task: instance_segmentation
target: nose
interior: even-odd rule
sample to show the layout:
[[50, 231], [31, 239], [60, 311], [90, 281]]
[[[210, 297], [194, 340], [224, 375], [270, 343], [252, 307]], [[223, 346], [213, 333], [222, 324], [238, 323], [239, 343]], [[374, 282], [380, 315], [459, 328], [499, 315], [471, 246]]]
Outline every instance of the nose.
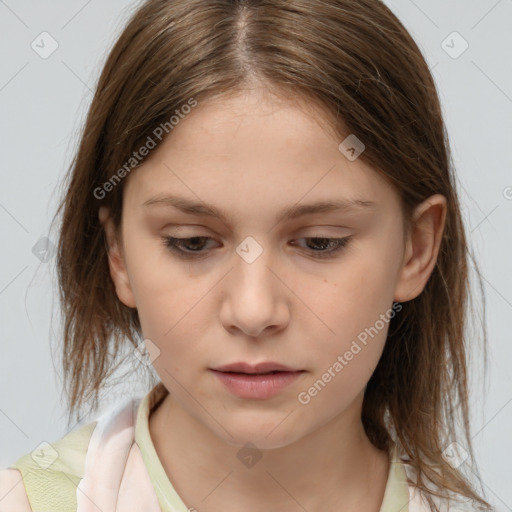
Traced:
[[234, 259], [234, 267], [228, 274], [224, 280], [224, 287], [222, 303], [220, 310], [220, 319], [225, 328], [233, 334], [241, 330], [245, 335], [257, 338], [263, 335], [273, 334], [285, 328], [289, 321], [289, 311], [288, 298], [291, 293], [285, 284], [286, 276], [280, 276], [278, 267], [271, 262], [268, 251], [264, 250], [258, 258], [250, 263], [237, 255]]

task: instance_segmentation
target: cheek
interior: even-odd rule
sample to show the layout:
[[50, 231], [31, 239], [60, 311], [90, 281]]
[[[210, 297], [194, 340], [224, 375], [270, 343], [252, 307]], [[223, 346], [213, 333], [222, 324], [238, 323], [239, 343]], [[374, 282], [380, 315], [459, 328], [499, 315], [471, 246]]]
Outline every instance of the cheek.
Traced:
[[395, 229], [383, 230], [379, 234], [374, 236], [354, 257], [353, 263], [344, 276], [346, 288], [350, 290], [351, 302], [359, 311], [358, 317], [363, 323], [371, 325], [379, 318], [379, 314], [384, 312], [392, 304], [398, 268], [400, 263], [398, 249], [400, 241]]
[[169, 341], [181, 337], [181, 333], [188, 331], [190, 337], [190, 322], [194, 320], [194, 315], [197, 311], [194, 306], [207, 291], [201, 291], [204, 287], [198, 281], [192, 282], [187, 271], [187, 266], [173, 260], [164, 247], [159, 245], [159, 241], [151, 240], [141, 244], [131, 243], [127, 240], [126, 246], [127, 262], [131, 284], [144, 337], [154, 340], [157, 345], [167, 345]]
[[313, 370], [311, 377], [300, 390], [306, 394], [305, 399], [311, 401], [312, 407], [307, 404], [305, 413], [309, 414], [314, 410], [321, 416], [329, 409], [331, 415], [348, 406], [364, 388], [374, 371], [381, 357], [385, 344], [390, 320], [396, 313], [382, 299], [376, 300], [373, 295], [382, 292], [373, 280], [371, 288], [360, 289], [349, 298], [344, 294], [337, 294], [328, 306], [330, 308], [324, 318], [334, 333], [326, 331], [323, 336], [319, 336], [317, 330], [316, 339], [313, 334], [311, 339], [315, 341], [310, 348], [308, 359]]
[[[390, 320], [396, 313], [392, 308], [394, 287], [396, 272], [396, 261], [388, 244], [382, 243], [354, 252], [339, 267], [339, 271], [328, 278], [323, 279], [318, 291], [313, 296], [309, 290], [313, 311], [317, 312], [324, 325], [316, 329], [316, 338], [320, 337], [322, 350], [315, 350], [312, 355], [320, 372], [328, 369], [337, 361], [338, 356], [344, 356], [343, 370], [336, 373], [338, 382], [346, 378], [349, 383], [368, 380], [377, 364], [384, 347]], [[311, 331], [311, 339], [315, 338], [315, 333]]]
[[[381, 313], [385, 312], [392, 304], [396, 272], [394, 264], [385, 258], [381, 258], [371, 254], [382, 254], [382, 252], [370, 251], [360, 251], [345, 260], [344, 264], [339, 266], [337, 272], [332, 273], [328, 278], [324, 278], [322, 284], [314, 295], [313, 303], [325, 321], [337, 334], [345, 338], [357, 335], [362, 329], [375, 323]], [[308, 292], [304, 290], [311, 297], [311, 288]]]

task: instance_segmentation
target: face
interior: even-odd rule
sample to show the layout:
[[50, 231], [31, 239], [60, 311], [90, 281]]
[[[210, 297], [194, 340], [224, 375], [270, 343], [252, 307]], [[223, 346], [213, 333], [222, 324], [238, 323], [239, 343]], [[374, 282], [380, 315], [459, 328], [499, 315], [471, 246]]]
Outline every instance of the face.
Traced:
[[[393, 302], [407, 299], [407, 291], [415, 287], [418, 295], [430, 268], [412, 283], [412, 272], [404, 263], [410, 257], [398, 195], [382, 177], [359, 158], [350, 162], [338, 148], [340, 141], [315, 116], [294, 104], [255, 91], [201, 104], [179, 123], [147, 162], [126, 178], [120, 242], [111, 244], [111, 272], [120, 301], [138, 311], [144, 337], [160, 352], [152, 364], [181, 410], [231, 445], [245, 445], [249, 440], [261, 448], [285, 446], [344, 416], [359, 415], [364, 391], [383, 351], [390, 318], [401, 313], [392, 309]], [[216, 371], [222, 366], [241, 362], [253, 365], [271, 361], [271, 367], [236, 369], [240, 372], [268, 371], [275, 362], [285, 366], [290, 371], [263, 376], [232, 374]], [[298, 209], [321, 202], [346, 202], [348, 206], [319, 211]], [[206, 204], [224, 214], [224, 219], [193, 208], [188, 211], [184, 203]]]

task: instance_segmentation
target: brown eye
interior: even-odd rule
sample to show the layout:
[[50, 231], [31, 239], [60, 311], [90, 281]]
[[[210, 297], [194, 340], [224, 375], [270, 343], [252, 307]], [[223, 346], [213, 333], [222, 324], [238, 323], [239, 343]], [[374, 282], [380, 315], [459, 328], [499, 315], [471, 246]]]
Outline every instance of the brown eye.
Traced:
[[[315, 237], [307, 237], [302, 239], [304, 240], [314, 241], [312, 244], [307, 242], [308, 251], [312, 257], [317, 258], [327, 258], [331, 257], [339, 252], [344, 249], [351, 237], [339, 238]], [[317, 247], [316, 249], [309, 249], [310, 246]], [[331, 247], [331, 250], [325, 250], [323, 249]]]
[[201, 250], [205, 247], [205, 241], [212, 239], [210, 237], [202, 236], [198, 236], [194, 237], [185, 238], [165, 237], [163, 239], [163, 243], [167, 248], [178, 256], [185, 259], [189, 258], [190, 259], [204, 256], [206, 251]]

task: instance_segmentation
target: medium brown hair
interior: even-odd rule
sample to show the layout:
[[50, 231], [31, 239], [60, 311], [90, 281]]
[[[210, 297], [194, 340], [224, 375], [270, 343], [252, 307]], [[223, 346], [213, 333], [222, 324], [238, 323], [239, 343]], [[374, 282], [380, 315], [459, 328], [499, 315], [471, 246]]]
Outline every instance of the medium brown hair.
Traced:
[[96, 409], [99, 392], [115, 366], [116, 356], [127, 339], [135, 347], [142, 339], [137, 311], [119, 302], [110, 276], [103, 229], [97, 217], [100, 205], [109, 206], [116, 226], [120, 225], [125, 174], [100, 199], [98, 192], [163, 123], [192, 98], [199, 102], [240, 91], [254, 83], [323, 108], [340, 142], [349, 134], [354, 134], [366, 145], [361, 157], [392, 184], [399, 194], [407, 228], [413, 208], [433, 194], [443, 194], [447, 200], [447, 217], [436, 266], [420, 296], [402, 304], [402, 310], [390, 322], [388, 337], [381, 359], [366, 388], [361, 418], [370, 441], [378, 448], [386, 451], [394, 441], [410, 460], [417, 476], [416, 486], [426, 493], [432, 510], [439, 510], [429, 495], [428, 482], [433, 482], [442, 497], [449, 491], [469, 499], [489, 510], [491, 506], [475, 492], [469, 479], [445, 461], [443, 451], [455, 439], [468, 452], [474, 468], [468, 409], [468, 344], [474, 340], [467, 335], [469, 289], [468, 264], [471, 256], [462, 221], [448, 139], [434, 80], [418, 46], [394, 14], [379, 0], [149, 0], [138, 6], [108, 56], [97, 85], [59, 207], [62, 217], [58, 246], [57, 267], [63, 315], [63, 366], [70, 416], [92, 399]]

